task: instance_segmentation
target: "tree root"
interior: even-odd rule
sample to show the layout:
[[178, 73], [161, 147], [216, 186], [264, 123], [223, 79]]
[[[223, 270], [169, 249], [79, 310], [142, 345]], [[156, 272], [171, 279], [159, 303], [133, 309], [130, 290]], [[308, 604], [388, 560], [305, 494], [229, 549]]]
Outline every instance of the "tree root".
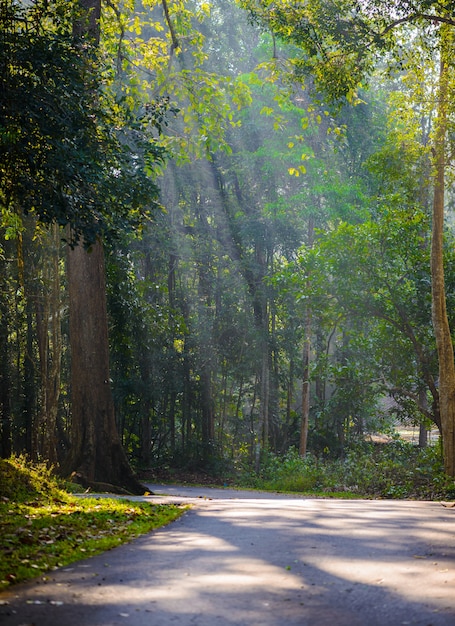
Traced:
[[[142, 495], [146, 493], [152, 495], [154, 495], [146, 487], [137, 481], [137, 485], [134, 483], [134, 491], [130, 491], [121, 486], [99, 481], [89, 480], [86, 476], [79, 472], [73, 472], [70, 477], [73, 482], [79, 484], [87, 490], [100, 493], [111, 493], [119, 495]], [[135, 478], [133, 482], [136, 482]]]

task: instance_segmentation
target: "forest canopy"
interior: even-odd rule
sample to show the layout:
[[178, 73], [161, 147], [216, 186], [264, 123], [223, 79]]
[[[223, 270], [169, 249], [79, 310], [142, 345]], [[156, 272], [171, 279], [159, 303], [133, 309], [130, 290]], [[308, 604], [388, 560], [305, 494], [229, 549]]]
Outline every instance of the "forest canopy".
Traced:
[[161, 160], [162, 153], [148, 129], [153, 118], [151, 112], [130, 111], [116, 102], [114, 94], [104, 87], [103, 69], [94, 53], [81, 54], [81, 46], [88, 46], [73, 36], [73, 24], [77, 17], [77, 3], [34, 3], [28, 8], [21, 3], [2, 2], [2, 97], [1, 188], [4, 219], [15, 224], [17, 215], [34, 214], [41, 223], [69, 226], [75, 239], [81, 236], [90, 244], [100, 235], [107, 236], [126, 228], [127, 224], [136, 229], [142, 216], [156, 204], [150, 182], [145, 175], [144, 162]]
[[[0, 376], [1, 456], [23, 452], [96, 482], [112, 482], [134, 491], [127, 464], [140, 471], [177, 466], [210, 470], [248, 466], [257, 472], [269, 454], [343, 458], [352, 446], [377, 433], [393, 434], [399, 427], [417, 428], [424, 447], [432, 430], [441, 436], [445, 473], [455, 475], [455, 381], [452, 340], [455, 282], [453, 232], [454, 24], [452, 3], [386, 3], [381, 1], [311, 2], [142, 0], [118, 2], [39, 0], [27, 3], [0, 0], [0, 206]], [[105, 362], [98, 367], [93, 340], [78, 341], [84, 327], [109, 342]], [[110, 436], [100, 444], [96, 432], [107, 430]], [[92, 430], [93, 438], [84, 441], [81, 433]]]

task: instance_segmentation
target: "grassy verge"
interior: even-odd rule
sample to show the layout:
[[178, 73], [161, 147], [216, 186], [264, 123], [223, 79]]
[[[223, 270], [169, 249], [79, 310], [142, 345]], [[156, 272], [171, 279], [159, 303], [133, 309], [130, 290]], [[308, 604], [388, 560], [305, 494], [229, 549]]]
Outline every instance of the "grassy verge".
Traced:
[[110, 549], [172, 521], [179, 517], [185, 509], [172, 505], [155, 505], [143, 502], [134, 502], [123, 499], [93, 498], [79, 498], [67, 492], [44, 466], [29, 465], [23, 458], [0, 460], [0, 590], [4, 590], [12, 584], [43, 575], [56, 568]]

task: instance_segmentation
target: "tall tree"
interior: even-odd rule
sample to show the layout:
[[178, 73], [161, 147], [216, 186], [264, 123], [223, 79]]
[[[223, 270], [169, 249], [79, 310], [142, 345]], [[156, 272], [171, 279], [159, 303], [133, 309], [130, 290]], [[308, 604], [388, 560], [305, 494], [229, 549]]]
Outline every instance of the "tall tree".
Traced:
[[[144, 493], [144, 488], [135, 477], [121, 443], [116, 424], [110, 380], [108, 327], [104, 255], [102, 242], [98, 237], [89, 248], [81, 244], [69, 248], [67, 258], [71, 363], [71, 401], [72, 411], [71, 446], [64, 464], [64, 472], [74, 471], [82, 475], [82, 480], [87, 484], [106, 483], [124, 488], [133, 493]], [[81, 45], [88, 41], [90, 50], [99, 44], [100, 32], [101, 0], [80, 0], [80, 14], [75, 22], [74, 35]]]
[[445, 472], [451, 476], [455, 476], [455, 374], [454, 353], [447, 311], [443, 251], [445, 179], [447, 152], [446, 141], [448, 131], [449, 87], [451, 81], [450, 60], [454, 52], [453, 33], [448, 30], [446, 25], [441, 25], [440, 30], [440, 64], [438, 105], [434, 143], [434, 161], [435, 175], [433, 205], [433, 219], [431, 257], [432, 295], [432, 315], [439, 361], [439, 391], [441, 424]]
[[402, 28], [414, 28], [426, 33], [428, 45], [433, 45], [441, 61], [440, 95], [433, 149], [435, 174], [433, 212], [433, 239], [431, 265], [433, 283], [433, 317], [440, 367], [440, 401], [445, 472], [455, 477], [455, 374], [453, 370], [453, 349], [445, 304], [444, 271], [442, 249], [442, 236], [444, 217], [444, 198], [446, 159], [445, 143], [447, 136], [449, 104], [453, 99], [453, 83], [450, 79], [453, 70], [448, 60], [448, 51], [452, 50], [452, 35], [455, 24], [452, 2], [414, 2], [406, 0], [394, 5], [394, 11], [390, 12], [390, 4], [384, 0], [371, 0], [360, 5], [354, 1], [340, 3], [324, 0], [312, 3], [291, 5], [286, 1], [272, 2], [268, 0], [240, 0], [240, 4], [252, 12], [255, 17], [278, 35], [302, 48], [305, 53], [293, 63], [294, 78], [313, 75], [317, 87], [324, 96], [339, 101], [345, 97], [354, 98], [359, 84], [373, 68], [375, 54], [389, 50], [399, 63], [403, 39]]

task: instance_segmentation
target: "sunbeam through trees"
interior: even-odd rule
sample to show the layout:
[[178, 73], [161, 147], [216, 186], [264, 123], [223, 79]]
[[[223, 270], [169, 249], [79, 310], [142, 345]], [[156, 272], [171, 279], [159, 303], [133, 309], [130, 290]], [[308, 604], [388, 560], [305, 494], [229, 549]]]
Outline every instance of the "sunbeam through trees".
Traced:
[[2, 457], [24, 453], [84, 482], [141, 492], [135, 473], [182, 469], [227, 477], [240, 470], [258, 474], [273, 456], [302, 456], [308, 464], [349, 457], [352, 447], [379, 433], [393, 438], [401, 428], [417, 428], [421, 448], [437, 430], [441, 446], [437, 450], [447, 476], [455, 476], [455, 374], [453, 352], [455, 270], [453, 216], [454, 34], [453, 3], [397, 3], [394, 11], [383, 1], [294, 3], [247, 0], [126, 0], [122, 1], [0, 0], [0, 440]]

